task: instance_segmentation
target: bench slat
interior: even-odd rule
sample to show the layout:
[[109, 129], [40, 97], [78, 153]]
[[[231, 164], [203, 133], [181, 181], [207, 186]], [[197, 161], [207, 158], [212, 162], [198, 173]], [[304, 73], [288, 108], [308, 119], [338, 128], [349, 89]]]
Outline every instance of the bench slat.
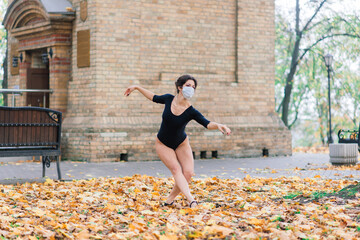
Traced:
[[[57, 146], [60, 146], [60, 139], [59, 134], [61, 131], [61, 113], [50, 109], [31, 107], [18, 108], [0, 107], [0, 145], [5, 146], [34, 146], [32, 145], [41, 146], [52, 145], [57, 142]], [[55, 118], [52, 116], [56, 115]]]
[[51, 126], [58, 127], [59, 125], [60, 124], [52, 123], [0, 123], [0, 127], [47, 127]]
[[0, 106], [0, 157], [33, 156], [43, 156], [43, 178], [45, 175], [45, 166], [49, 166], [51, 159], [56, 159], [58, 175], [58, 178], [61, 179], [60, 164], [60, 160], [61, 150], [60, 146], [61, 142], [61, 133], [62, 113], [60, 112], [49, 109], [36, 107], [4, 107]]
[[39, 148], [40, 149], [22, 149], [20, 152], [18, 149], [8, 150], [1, 150], [0, 153], [0, 157], [7, 157], [26, 156], [60, 156], [61, 154], [60, 150], [47, 149], [43, 149]]
[[[5, 142], [5, 128], [1, 127], [0, 128], [0, 142]], [[5, 122], [5, 111], [0, 111], [0, 122]]]

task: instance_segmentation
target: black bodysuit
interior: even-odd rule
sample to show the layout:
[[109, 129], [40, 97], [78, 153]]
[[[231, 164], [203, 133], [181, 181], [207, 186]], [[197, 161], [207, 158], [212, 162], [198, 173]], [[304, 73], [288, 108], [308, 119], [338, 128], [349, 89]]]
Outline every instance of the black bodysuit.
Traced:
[[173, 149], [174, 150], [185, 140], [187, 136], [185, 132], [185, 128], [188, 122], [194, 119], [195, 120], [206, 128], [210, 121], [207, 120], [201, 113], [191, 106], [186, 109], [181, 115], [174, 115], [171, 111], [171, 104], [174, 98], [174, 96], [170, 94], [166, 94], [159, 96], [154, 94], [153, 102], [165, 104], [165, 107], [162, 116], [162, 121], [160, 129], [157, 136], [160, 141], [165, 145]]

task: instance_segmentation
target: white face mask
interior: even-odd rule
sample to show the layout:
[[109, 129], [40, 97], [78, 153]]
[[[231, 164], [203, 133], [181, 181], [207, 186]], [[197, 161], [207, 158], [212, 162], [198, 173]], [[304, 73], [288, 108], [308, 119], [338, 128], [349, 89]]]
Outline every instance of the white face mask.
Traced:
[[183, 96], [187, 99], [190, 99], [194, 94], [194, 89], [193, 87], [183, 86], [182, 91]]

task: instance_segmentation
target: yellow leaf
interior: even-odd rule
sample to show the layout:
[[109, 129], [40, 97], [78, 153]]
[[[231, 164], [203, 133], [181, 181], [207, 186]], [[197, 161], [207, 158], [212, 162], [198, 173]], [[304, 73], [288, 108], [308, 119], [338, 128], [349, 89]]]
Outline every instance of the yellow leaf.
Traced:
[[76, 233], [73, 235], [77, 238], [75, 239], [82, 240], [86, 240], [90, 239], [91, 236], [87, 230], [82, 230], [81, 232], [77, 233]]
[[204, 228], [204, 232], [202, 233], [215, 234], [219, 234], [221, 238], [227, 236], [233, 232], [235, 231], [229, 228], [218, 225], [214, 225], [210, 227], [208, 226]]
[[190, 233], [187, 235], [189, 239], [190, 238], [198, 238], [203, 236], [204, 235], [200, 232], [199, 231], [195, 231], [195, 232]]
[[45, 215], [46, 213], [47, 212], [40, 209], [37, 208], [37, 210], [36, 208], [34, 212], [36, 216], [41, 217]]
[[298, 225], [297, 227], [302, 230], [308, 231], [312, 229], [313, 228], [309, 225]]
[[128, 206], [132, 207], [135, 206], [135, 203], [133, 199], [129, 199], [128, 202]]
[[145, 238], [143, 239], [152, 240], [156, 240], [158, 239], [154, 236], [155, 235], [148, 232], [145, 232], [143, 237]]
[[58, 229], [57, 231], [61, 234], [70, 239], [73, 239], [73, 237], [72, 237], [63, 231], [64, 230]]
[[160, 235], [160, 236], [159, 240], [176, 240], [179, 238], [175, 235], [171, 234], [168, 234], [164, 235]]
[[55, 182], [51, 179], [47, 178], [45, 182], [45, 185], [53, 185], [54, 183]]
[[291, 231], [282, 231], [277, 229], [271, 228], [273, 229], [270, 229], [272, 233], [270, 236], [271, 236], [271, 239], [288, 240], [293, 240], [297, 239], [292, 233]]
[[157, 231], [153, 231], [153, 234], [158, 238], [160, 238], [161, 235], [159, 231], [155, 230]]
[[250, 218], [248, 221], [249, 223], [253, 225], [260, 226], [264, 224], [265, 224], [265, 220], [264, 219]]
[[301, 178], [299, 176], [295, 176], [291, 178], [295, 181], [301, 181]]
[[116, 210], [116, 206], [111, 204], [106, 204], [108, 205], [104, 208], [110, 211], [112, 211]]
[[130, 220], [126, 217], [122, 215], [117, 215], [117, 217], [116, 217], [119, 222], [122, 223], [128, 223], [129, 221]]
[[339, 222], [331, 221], [326, 221], [325, 223], [330, 226], [335, 227], [336, 227], [340, 226], [340, 223]]
[[246, 202], [244, 206], [242, 207], [246, 210], [250, 210], [258, 208], [256, 206]]
[[104, 227], [101, 225], [100, 225], [91, 224], [87, 225], [87, 228], [95, 232], [102, 231], [104, 230]]
[[186, 213], [187, 212], [183, 209], [182, 208], [179, 212], [180, 214], [185, 215]]
[[129, 229], [133, 231], [138, 230], [138, 231], [143, 232], [144, 230], [144, 229], [139, 223], [135, 222], [129, 224]]
[[166, 227], [167, 231], [176, 233], [180, 231], [180, 230], [177, 226], [172, 224], [168, 222], [166, 225]]
[[155, 212], [148, 210], [142, 210], [141, 213], [143, 215], [152, 215], [157, 214]]

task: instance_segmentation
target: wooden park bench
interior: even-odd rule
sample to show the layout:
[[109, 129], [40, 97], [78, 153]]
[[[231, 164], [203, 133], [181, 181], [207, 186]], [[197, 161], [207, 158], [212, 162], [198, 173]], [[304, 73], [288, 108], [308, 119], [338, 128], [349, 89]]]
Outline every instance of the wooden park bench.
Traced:
[[49, 168], [52, 160], [56, 160], [57, 166], [58, 179], [61, 180], [60, 162], [61, 148], [60, 150], [61, 135], [62, 113], [60, 112], [49, 109], [37, 107], [0, 107], [0, 157], [41, 156], [43, 169], [42, 173], [42, 177], [45, 177], [45, 167]]

